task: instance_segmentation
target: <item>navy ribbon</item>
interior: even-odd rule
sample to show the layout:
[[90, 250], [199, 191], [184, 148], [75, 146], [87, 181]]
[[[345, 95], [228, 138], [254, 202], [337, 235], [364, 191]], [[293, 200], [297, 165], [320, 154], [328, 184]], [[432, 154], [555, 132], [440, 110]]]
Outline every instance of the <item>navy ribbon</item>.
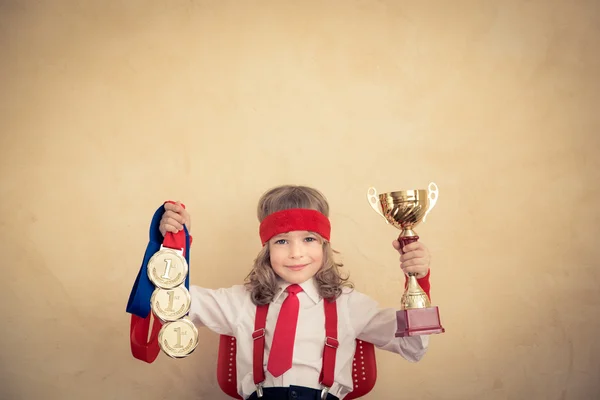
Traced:
[[[142, 264], [131, 291], [126, 309], [126, 312], [143, 318], [147, 317], [151, 310], [150, 300], [155, 287], [148, 277], [147, 270], [148, 261], [160, 248], [163, 242], [164, 238], [160, 231], [159, 226], [161, 218], [165, 211], [163, 203], [156, 211], [152, 219], [149, 232], [149, 241], [143, 259]], [[189, 268], [190, 247], [190, 237], [186, 226], [184, 224], [185, 242], [184, 256]], [[185, 287], [189, 290], [189, 269], [185, 281]]]

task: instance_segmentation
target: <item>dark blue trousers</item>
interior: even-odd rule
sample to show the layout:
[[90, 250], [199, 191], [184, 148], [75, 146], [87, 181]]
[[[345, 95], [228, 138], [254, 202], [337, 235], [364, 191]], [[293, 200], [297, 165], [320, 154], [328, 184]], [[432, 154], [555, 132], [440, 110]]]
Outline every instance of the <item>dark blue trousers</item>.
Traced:
[[[275, 387], [263, 388], [263, 396], [260, 400], [321, 400], [321, 390], [299, 386], [291, 386], [287, 387]], [[259, 399], [255, 391], [247, 400], [259, 400]], [[338, 400], [338, 398], [328, 393], [326, 399], [327, 400]]]

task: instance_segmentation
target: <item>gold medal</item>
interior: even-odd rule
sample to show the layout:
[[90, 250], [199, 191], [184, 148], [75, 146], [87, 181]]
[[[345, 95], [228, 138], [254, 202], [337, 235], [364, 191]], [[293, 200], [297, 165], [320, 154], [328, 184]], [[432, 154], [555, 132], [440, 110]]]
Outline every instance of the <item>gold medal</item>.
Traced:
[[159, 333], [159, 344], [162, 351], [172, 358], [182, 358], [187, 356], [193, 352], [198, 344], [198, 331], [194, 324], [187, 318], [183, 318], [176, 321], [166, 323], [161, 329]]
[[183, 284], [173, 289], [163, 289], [159, 288], [155, 289], [151, 297], [151, 308], [155, 315], [163, 322], [175, 321], [185, 316], [189, 311], [191, 303], [191, 297], [189, 292]]
[[188, 266], [186, 261], [181, 253], [171, 249], [163, 247], [150, 258], [147, 268], [149, 280], [156, 286], [163, 289], [172, 289], [180, 285], [185, 281], [188, 271]]

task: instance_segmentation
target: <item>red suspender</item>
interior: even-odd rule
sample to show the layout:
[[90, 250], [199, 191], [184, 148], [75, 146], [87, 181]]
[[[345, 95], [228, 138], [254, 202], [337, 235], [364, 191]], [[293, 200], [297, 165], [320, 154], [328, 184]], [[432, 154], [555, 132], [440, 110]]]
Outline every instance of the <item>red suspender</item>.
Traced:
[[[320, 379], [322, 385], [328, 390], [333, 384], [334, 380], [334, 376], [336, 353], [339, 343], [337, 339], [337, 327], [338, 323], [337, 312], [337, 305], [335, 299], [330, 301], [324, 298], [325, 326], [326, 335], [323, 353], [323, 364]], [[255, 321], [255, 329], [252, 335], [254, 343], [253, 352], [253, 372], [254, 382], [257, 387], [257, 394], [262, 398], [262, 384], [265, 378], [263, 367], [265, 342], [265, 328], [267, 315], [269, 304], [257, 306]]]
[[335, 300], [324, 299], [325, 323], [326, 335], [325, 344], [323, 352], [323, 364], [320, 378], [321, 384], [327, 388], [330, 388], [333, 384], [334, 380], [334, 376], [336, 353], [339, 343], [337, 339], [337, 309]]
[[254, 344], [253, 349], [253, 372], [254, 382], [257, 387], [258, 392], [258, 388], [262, 386], [262, 382], [265, 380], [265, 376], [263, 368], [265, 341], [265, 331], [266, 321], [269, 304], [257, 306], [255, 321], [255, 330], [252, 335]]

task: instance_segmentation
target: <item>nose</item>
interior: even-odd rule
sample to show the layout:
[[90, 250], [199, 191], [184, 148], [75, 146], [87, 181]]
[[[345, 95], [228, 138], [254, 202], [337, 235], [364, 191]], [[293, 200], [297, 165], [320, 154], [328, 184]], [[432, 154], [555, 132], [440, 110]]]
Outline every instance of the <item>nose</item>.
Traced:
[[302, 244], [295, 241], [291, 241], [290, 246], [289, 257], [294, 259], [301, 258], [303, 254]]

